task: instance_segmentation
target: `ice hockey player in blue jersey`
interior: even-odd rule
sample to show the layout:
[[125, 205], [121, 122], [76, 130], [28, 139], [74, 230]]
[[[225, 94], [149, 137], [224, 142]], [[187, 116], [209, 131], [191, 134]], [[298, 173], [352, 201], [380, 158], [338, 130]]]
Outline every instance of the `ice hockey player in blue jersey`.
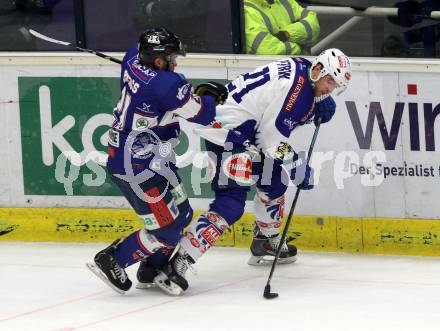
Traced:
[[329, 122], [336, 110], [336, 105], [330, 94], [335, 91], [340, 94], [347, 86], [351, 76], [351, 66], [349, 58], [337, 49], [328, 49], [322, 53], [311, 63], [303, 58], [289, 58], [280, 60], [258, 68], [254, 71], [240, 76], [228, 84], [229, 95], [225, 103], [217, 108], [216, 127], [204, 127], [196, 131], [207, 140], [206, 146], [216, 164], [216, 173], [212, 183], [215, 199], [210, 205], [209, 211], [191, 222], [179, 243], [179, 247], [168, 264], [155, 279], [155, 283], [168, 294], [180, 295], [189, 286], [185, 276], [187, 269], [219, 239], [224, 232], [243, 215], [247, 192], [254, 183], [257, 191], [254, 200], [255, 229], [253, 241], [251, 245], [251, 257], [248, 263], [254, 265], [264, 264], [266, 258], [273, 258], [279, 245], [282, 245], [279, 263], [290, 263], [295, 261], [297, 253], [296, 247], [285, 242], [281, 243], [280, 229], [284, 208], [284, 195], [290, 181], [303, 189], [311, 189], [313, 185], [313, 171], [306, 163], [305, 153], [296, 153], [291, 146], [298, 137], [292, 133], [299, 126], [312, 122], [316, 124]]
[[192, 220], [192, 210], [176, 170], [174, 148], [177, 144], [180, 130], [179, 125], [179, 118], [203, 125], [208, 125], [214, 121], [216, 105], [224, 102], [228, 93], [223, 85], [212, 82], [200, 84], [194, 91], [190, 83], [180, 74], [174, 72], [177, 56], [185, 54], [184, 47], [178, 37], [166, 29], [154, 28], [145, 31], [140, 37], [138, 45], [129, 49], [124, 56], [121, 67], [121, 95], [114, 112], [114, 121], [109, 133], [107, 170], [112, 180], [118, 187], [143, 222], [144, 228], [133, 233], [124, 239], [116, 241], [96, 255], [93, 263], [87, 263], [88, 268], [117, 292], [122, 293], [129, 290], [132, 284], [124, 269], [134, 263], [141, 262], [137, 276], [141, 284], [149, 285], [157, 274], [156, 270], [164, 266], [180, 237], [183, 229]]

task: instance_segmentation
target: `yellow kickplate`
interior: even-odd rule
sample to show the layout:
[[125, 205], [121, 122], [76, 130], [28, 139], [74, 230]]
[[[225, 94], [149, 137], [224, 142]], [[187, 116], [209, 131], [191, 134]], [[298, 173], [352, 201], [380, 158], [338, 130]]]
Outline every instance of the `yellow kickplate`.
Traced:
[[[330, 217], [300, 216], [294, 216], [291, 222], [287, 236], [293, 238], [292, 243], [300, 249], [322, 251], [337, 251], [336, 232], [336, 218]], [[240, 221], [234, 224], [235, 246], [240, 247], [249, 247], [253, 237], [253, 226], [254, 218], [252, 214], [245, 214]], [[286, 220], [285, 218], [283, 224], [285, 224]]]
[[[311, 216], [294, 216], [289, 229], [288, 236], [293, 238], [292, 242], [300, 249], [305, 250], [356, 253], [393, 254], [440, 256], [440, 222], [435, 220], [368, 218], [323, 217]], [[47, 241], [70, 242], [108, 242], [120, 237], [126, 236], [143, 227], [142, 222], [132, 210], [110, 209], [47, 208], [0, 208], [0, 241]], [[253, 226], [254, 218], [252, 214], [246, 214], [216, 242], [217, 246], [249, 247], [253, 237]], [[195, 211], [195, 218], [203, 211]]]
[[363, 234], [362, 219], [354, 218], [344, 218], [340, 217], [342, 218], [337, 218], [337, 245], [338, 251], [342, 252], [351, 253], [361, 253], [364, 251], [363, 244]]
[[368, 253], [385, 254], [421, 255], [430, 256], [440, 256], [440, 220], [434, 220], [398, 219], [389, 219], [363, 218], [364, 245], [364, 252]]
[[78, 242], [104, 242], [113, 240], [120, 237], [125, 236], [142, 227], [141, 221], [132, 210], [101, 209], [53, 208], [0, 208], [0, 240], [23, 241], [55, 241]]

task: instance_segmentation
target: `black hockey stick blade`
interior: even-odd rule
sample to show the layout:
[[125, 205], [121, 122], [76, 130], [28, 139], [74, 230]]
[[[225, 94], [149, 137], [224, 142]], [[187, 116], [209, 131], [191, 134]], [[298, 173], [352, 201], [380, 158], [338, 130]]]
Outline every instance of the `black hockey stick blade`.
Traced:
[[271, 292], [271, 288], [269, 284], [268, 283], [265, 287], [263, 297], [267, 299], [273, 299], [278, 297], [278, 293], [273, 293]]

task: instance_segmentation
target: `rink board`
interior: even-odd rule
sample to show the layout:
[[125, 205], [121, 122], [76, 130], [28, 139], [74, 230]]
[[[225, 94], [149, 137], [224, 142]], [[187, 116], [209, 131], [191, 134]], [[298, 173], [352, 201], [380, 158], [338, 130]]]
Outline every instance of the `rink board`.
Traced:
[[[440, 186], [440, 97], [437, 90], [440, 85], [440, 61], [417, 60], [353, 59], [353, 79], [347, 91], [336, 97], [337, 111], [331, 122], [322, 126], [317, 139], [312, 159], [317, 187], [309, 192], [302, 192], [294, 214], [310, 216], [295, 217], [290, 233], [300, 248], [310, 250], [426, 255], [440, 255], [440, 249], [437, 244], [440, 209], [437, 190]], [[75, 53], [14, 54], [2, 53], [0, 59], [1, 90], [0, 111], [5, 116], [0, 123], [0, 157], [3, 163], [0, 172], [0, 240], [57, 241], [108, 241], [140, 227], [140, 223], [130, 210], [127, 202], [105, 173], [107, 131], [112, 122], [112, 110], [120, 94], [118, 78], [120, 67], [93, 56]], [[206, 211], [213, 197], [206, 168], [204, 141], [193, 133], [194, 125], [183, 122], [181, 140], [177, 148], [177, 165], [194, 210]], [[203, 55], [191, 54], [180, 62], [178, 69], [194, 84], [207, 80], [227, 81], [279, 57], [233, 55]], [[252, 236], [252, 191], [248, 196], [245, 217], [222, 237], [221, 245], [247, 246]], [[290, 142], [297, 151], [307, 151], [315, 126], [309, 125], [296, 129]], [[286, 192], [286, 206], [290, 205], [294, 192], [292, 187]]]
[[[321, 251], [355, 253], [392, 254], [432, 256], [440, 256], [440, 223], [436, 220], [421, 220], [370, 218], [315, 217], [311, 216], [295, 216], [288, 231], [288, 236], [293, 238], [293, 242], [299, 249], [309, 251]], [[59, 208], [55, 209], [37, 208], [2, 208], [0, 212], [0, 241], [80, 242], [110, 242], [117, 238], [125, 236], [142, 227], [141, 222], [133, 211], [129, 210], [109, 209], [71, 209]], [[222, 246], [249, 247], [253, 236], [253, 214], [247, 213], [231, 229], [227, 231], [215, 245]], [[201, 214], [197, 211], [195, 215]]]

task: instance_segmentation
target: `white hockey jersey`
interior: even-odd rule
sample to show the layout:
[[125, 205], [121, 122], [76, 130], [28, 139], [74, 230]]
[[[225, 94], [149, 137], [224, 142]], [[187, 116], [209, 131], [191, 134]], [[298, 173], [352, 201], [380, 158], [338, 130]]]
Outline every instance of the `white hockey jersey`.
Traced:
[[276, 157], [273, 153], [277, 151], [278, 147], [286, 144], [291, 133], [297, 126], [305, 123], [314, 116], [314, 91], [308, 77], [309, 60], [297, 57], [284, 59], [259, 67], [255, 71], [241, 75], [227, 85], [229, 96], [223, 105], [217, 106], [215, 127], [205, 127], [196, 129], [196, 132], [206, 139], [214, 143], [222, 145], [229, 141], [254, 145], [263, 153]]

